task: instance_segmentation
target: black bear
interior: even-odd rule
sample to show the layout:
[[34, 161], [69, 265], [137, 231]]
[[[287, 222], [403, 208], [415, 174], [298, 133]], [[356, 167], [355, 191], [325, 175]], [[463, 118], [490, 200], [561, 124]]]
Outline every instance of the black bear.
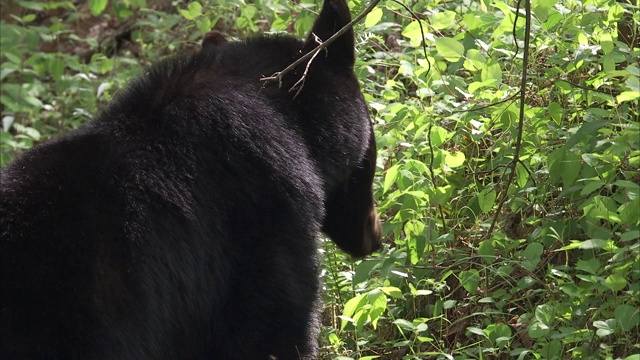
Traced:
[[[90, 124], [23, 154], [2, 171], [0, 186], [1, 315], [0, 336], [2, 359], [312, 359], [317, 357], [319, 271], [317, 243], [321, 230], [352, 256], [365, 256], [380, 247], [380, 226], [371, 194], [377, 151], [368, 112], [353, 71], [354, 39], [351, 29], [319, 53], [308, 66], [305, 62], [284, 77], [282, 83], [261, 81], [313, 50], [351, 20], [345, 0], [327, 0], [305, 43], [287, 36], [261, 36], [241, 42], [228, 42], [219, 34], [208, 35], [198, 53], [162, 61], [136, 80]], [[304, 75], [301, 92], [289, 91]]]

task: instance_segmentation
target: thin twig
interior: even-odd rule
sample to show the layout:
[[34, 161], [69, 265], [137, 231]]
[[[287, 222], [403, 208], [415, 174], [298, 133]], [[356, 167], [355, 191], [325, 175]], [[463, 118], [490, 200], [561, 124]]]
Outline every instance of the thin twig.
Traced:
[[512, 59], [512, 61], [514, 60], [516, 56], [519, 51], [519, 46], [517, 40], [517, 35], [516, 33], [517, 29], [517, 25], [520, 12], [521, 4], [521, 0], [518, 0], [516, 7], [516, 9], [514, 21], [512, 31], [512, 36], [514, 40], [515, 50], [514, 55]]
[[[320, 53], [319, 51], [315, 51], [313, 55], [308, 62], [305, 67], [305, 69], [301, 78], [293, 85], [289, 91], [291, 92], [299, 86], [298, 91], [297, 89], [296, 93], [293, 98], [295, 99], [303, 89], [307, 74], [312, 63], [316, 56]], [[313, 34], [314, 39], [318, 44], [322, 44], [322, 40], [317, 36]]]
[[369, 13], [373, 10], [373, 9], [381, 0], [372, 0], [365, 10], [357, 16], [355, 18], [333, 35], [315, 48], [291, 64], [281, 71], [277, 72], [270, 76], [261, 78], [260, 80], [265, 82], [277, 80], [279, 85], [282, 86], [282, 80], [285, 75], [304, 62], [316, 56], [316, 54], [325, 49], [338, 38], [345, 33], [361, 20]]
[[581, 89], [587, 91], [591, 91], [613, 96], [619, 95], [622, 91], [615, 89], [609, 89], [605, 88], [604, 90], [584, 86], [565, 79], [558, 79], [553, 82], [555, 83], [560, 81], [565, 82], [573, 86]]
[[469, 112], [481, 110], [487, 108], [507, 102], [515, 98], [519, 95], [520, 91], [519, 91], [514, 94], [504, 99], [488, 104], [468, 109], [464, 109], [460, 110], [450, 111], [450, 114], [461, 113], [467, 113]]
[[520, 107], [517, 137], [515, 145], [514, 154], [513, 158], [509, 164], [510, 172], [507, 180], [505, 189], [502, 192], [500, 201], [494, 217], [485, 237], [487, 238], [492, 234], [496, 224], [502, 208], [508, 197], [508, 192], [515, 175], [517, 163], [521, 160], [519, 158], [522, 145], [522, 137], [523, 133], [526, 93], [526, 88], [528, 76], [528, 70], [529, 52], [531, 25], [531, 7], [530, 0], [524, 0], [525, 6], [525, 29], [523, 55], [523, 64], [520, 93]]

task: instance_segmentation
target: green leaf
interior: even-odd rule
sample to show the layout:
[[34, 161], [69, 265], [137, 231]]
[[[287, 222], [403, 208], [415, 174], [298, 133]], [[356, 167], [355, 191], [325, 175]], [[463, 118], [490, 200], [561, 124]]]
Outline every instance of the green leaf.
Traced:
[[534, 271], [540, 261], [541, 255], [544, 249], [541, 243], [530, 243], [522, 252], [525, 258], [525, 260], [521, 262], [521, 266], [530, 271]]
[[640, 240], [640, 230], [631, 230], [624, 233], [620, 236], [620, 240], [623, 241], [636, 241]]
[[610, 7], [608, 12], [607, 13], [607, 20], [610, 22], [616, 22], [620, 21], [625, 11], [623, 7], [620, 4], [616, 3]]
[[303, 14], [299, 14], [295, 19], [294, 25], [297, 34], [302, 35], [307, 33], [312, 28], [315, 17], [312, 13], [304, 12]]
[[395, 299], [399, 299], [402, 298], [402, 292], [399, 288], [391, 286], [387, 286], [385, 287], [381, 287], [380, 290], [384, 292], [386, 294], [390, 296]]
[[391, 187], [395, 182], [398, 176], [399, 165], [395, 164], [388, 169], [387, 170], [384, 177], [383, 192], [384, 193], [386, 193]]
[[387, 308], [387, 297], [385, 293], [379, 289], [374, 289], [367, 294], [367, 302], [370, 306], [368, 317], [374, 329], [377, 329], [377, 324], [381, 316]]
[[494, 81], [493, 87], [498, 87], [502, 82], [502, 70], [499, 63], [494, 61], [490, 61], [482, 67], [481, 76], [481, 81]]
[[[407, 25], [403, 30], [401, 34], [406, 37], [413, 41], [421, 42], [423, 40], [423, 36], [420, 27], [420, 23], [417, 21], [413, 21]], [[423, 21], [421, 19], [423, 29], [425, 30], [428, 29], [428, 25]]]
[[54, 80], [58, 81], [61, 80], [63, 74], [65, 69], [65, 63], [63, 60], [56, 56], [57, 57], [51, 57], [49, 60], [48, 69], [49, 67], [49, 72]]
[[468, 13], [463, 16], [463, 18], [461, 24], [465, 26], [469, 30], [474, 30], [482, 26], [483, 22], [481, 18], [477, 14], [473, 13]]
[[626, 180], [617, 180], [612, 184], [629, 190], [631, 190], [636, 192], [640, 192], [640, 184], [638, 184], [634, 182]]
[[598, 179], [594, 179], [596, 180], [589, 181], [585, 187], [581, 190], [580, 194], [583, 196], [600, 189], [601, 188], [605, 185], [604, 182]]
[[610, 289], [615, 292], [616, 292], [623, 289], [627, 286], [627, 280], [622, 276], [618, 274], [612, 274], [606, 278], [605, 281], [605, 285]]
[[527, 260], [531, 260], [532, 261], [534, 260], [539, 261], [544, 250], [542, 244], [538, 243], [531, 243], [524, 249], [523, 254]]
[[604, 54], [607, 54], [611, 52], [614, 48], [613, 40], [611, 34], [607, 32], [603, 32], [600, 36], [600, 44]]
[[188, 10], [184, 9], [179, 9], [179, 13], [187, 20], [194, 20], [195, 18]]
[[[564, 348], [564, 344], [559, 340], [553, 340], [546, 343], [543, 341], [541, 341], [541, 349], [537, 353], [541, 355], [540, 359], [553, 359], [558, 360], [566, 358], [562, 356], [565, 355]], [[562, 334], [565, 335], [571, 335], [569, 334]], [[564, 338], [564, 336], [561, 337]]]
[[38, 11], [42, 11], [45, 10], [45, 6], [42, 4], [36, 1], [17, 1], [19, 2], [15, 2], [22, 7], [32, 10]]
[[636, 226], [640, 225], [640, 198], [635, 198], [637, 199], [630, 200], [625, 204], [622, 205], [619, 209], [620, 216], [624, 220], [624, 224], [631, 226]]
[[455, 189], [452, 185], [447, 185], [445, 186], [440, 186], [434, 189], [431, 195], [431, 200], [440, 205], [445, 205], [451, 198]]
[[487, 334], [489, 339], [494, 346], [499, 347], [503, 347], [507, 345], [513, 334], [509, 326], [503, 323], [498, 323], [494, 324], [489, 324], [485, 330]]
[[531, 338], [536, 339], [543, 337], [550, 333], [551, 329], [549, 326], [543, 323], [536, 321], [531, 323], [528, 329], [528, 333]]
[[24, 127], [21, 132], [36, 141], [40, 140], [41, 135], [39, 131], [37, 129], [29, 127]]
[[609, 319], [605, 321], [595, 321], [594, 320], [593, 325], [597, 330], [596, 332], [597, 336], [601, 337], [605, 337], [609, 335], [614, 333], [616, 328], [616, 323], [615, 319]]
[[465, 156], [464, 152], [460, 151], [453, 153], [443, 150], [445, 153], [445, 163], [448, 167], [452, 168], [456, 168], [461, 166], [464, 165], [465, 161]]
[[541, 304], [543, 305], [538, 305], [535, 310], [535, 318], [540, 322], [547, 325], [551, 325], [553, 321], [554, 317], [554, 310], [552, 306], [548, 304]]
[[589, 240], [581, 241], [580, 240], [578, 249], [584, 249], [582, 250], [591, 249], [601, 249], [607, 246], [610, 243], [606, 240], [598, 239], [587, 239]]
[[551, 102], [548, 106], [547, 110], [548, 110], [550, 116], [554, 121], [558, 126], [562, 123], [563, 115], [563, 109], [559, 103], [555, 102]]
[[524, 166], [520, 162], [516, 163], [516, 177], [515, 177], [517, 185], [522, 188], [526, 186], [528, 182], [530, 177], [529, 173], [525, 167], [525, 166]]
[[8, 60], [13, 63], [19, 65], [22, 63], [23, 59], [18, 55], [14, 54], [10, 52], [5, 52], [4, 51], [3, 56], [7, 57]]
[[421, 234], [425, 231], [425, 226], [424, 222], [417, 220], [412, 219], [406, 222], [404, 227], [404, 231], [407, 239], [410, 252], [410, 259], [412, 264], [417, 264], [420, 260], [424, 251], [424, 248], [426, 243], [423, 235]]
[[473, 294], [477, 293], [480, 280], [479, 272], [475, 269], [471, 269], [467, 271], [461, 271], [458, 276], [461, 283], [464, 288], [468, 292], [473, 295]]
[[495, 259], [495, 249], [493, 245], [493, 242], [489, 240], [485, 240], [485, 241], [480, 242], [480, 245], [478, 249], [478, 254], [482, 257], [484, 261], [490, 263], [494, 261]]
[[580, 142], [587, 140], [588, 136], [592, 136], [596, 134], [599, 129], [611, 123], [607, 120], [595, 120], [584, 123], [573, 136], [571, 136], [565, 145], [568, 150]]
[[409, 286], [411, 290], [411, 294], [414, 296], [427, 296], [433, 294], [433, 290], [419, 289], [415, 289], [415, 287], [410, 283], [409, 282]]
[[577, 298], [581, 298], [584, 294], [584, 290], [581, 288], [571, 283], [568, 283], [561, 286], [561, 290], [566, 294], [573, 297]]
[[446, 60], [450, 62], [457, 62], [464, 54], [464, 46], [458, 41], [448, 37], [442, 37], [436, 39], [436, 49], [441, 56]]
[[446, 10], [443, 12], [439, 12], [431, 15], [429, 19], [433, 28], [440, 30], [449, 29], [455, 25], [455, 19], [456, 13], [452, 11]]
[[376, 268], [380, 266], [383, 260], [379, 260], [366, 260], [359, 263], [356, 267], [355, 273], [352, 280], [352, 285], [354, 286], [359, 284], [371, 278], [371, 272]]
[[595, 258], [592, 258], [588, 260], [578, 260], [576, 264], [576, 269], [579, 270], [584, 271], [590, 274], [595, 275], [597, 274], [599, 269], [600, 269], [601, 265], [599, 260]]
[[496, 191], [492, 189], [485, 189], [477, 195], [480, 208], [483, 213], [488, 213], [492, 209], [495, 204], [496, 196]]
[[443, 308], [447, 310], [455, 308], [457, 301], [455, 300], [448, 300], [443, 303]]
[[[630, 76], [624, 83], [628, 90], [630, 90], [636, 92], [640, 92], [640, 81], [637, 76]], [[638, 70], [638, 69], [632, 66], [630, 66], [626, 69], [630, 72]], [[640, 76], [640, 74], [637, 75]]]
[[623, 92], [619, 94], [616, 98], [616, 100], [620, 103], [626, 102], [629, 101], [634, 101], [640, 98], [640, 92], [634, 91], [623, 91]]
[[547, 160], [549, 171], [549, 177], [551, 182], [555, 184], [559, 183], [562, 173], [562, 162], [566, 149], [562, 148], [554, 151], [548, 156]]
[[582, 163], [581, 158], [579, 154], [571, 151], [566, 151], [562, 160], [560, 164], [561, 168], [557, 170], [561, 171], [561, 177], [563, 181], [563, 185], [566, 187], [572, 186], [576, 181], [579, 175], [582, 167]]
[[[190, 3], [189, 4], [186, 10], [184, 9], [180, 9], [179, 11], [182, 16], [186, 19], [189, 20], [193, 20], [200, 16], [202, 13], [202, 6], [199, 2], [195, 1]], [[241, 18], [239, 18], [235, 20], [237, 21]], [[243, 19], [244, 22], [247, 19]]]
[[404, 319], [397, 319], [392, 322], [399, 328], [399, 329], [408, 331], [413, 332], [416, 330], [416, 326], [411, 322]]
[[480, 70], [484, 67], [486, 63], [486, 59], [479, 50], [475, 49], [468, 49], [463, 66], [467, 70], [475, 72]]
[[439, 126], [433, 126], [430, 130], [430, 135], [431, 146], [435, 147], [439, 147], [445, 142], [449, 140], [454, 134]]
[[483, 338], [487, 337], [486, 333], [481, 329], [476, 327], [467, 327], [467, 330], [472, 333], [483, 337]]
[[108, 1], [106, 0], [89, 0], [88, 3], [90, 10], [91, 14], [94, 16], [100, 15], [106, 8]]
[[189, 3], [188, 8], [190, 15], [194, 18], [202, 14], [202, 6], [198, 1], [194, 1]]
[[637, 327], [640, 323], [640, 309], [636, 307], [627, 304], [623, 304], [616, 307], [614, 311], [614, 316], [618, 323], [621, 327], [623, 331], [629, 331]]
[[[476, 94], [479, 89], [490, 87], [496, 87], [496, 79], [489, 79], [482, 82], [474, 82], [470, 83], [468, 87], [468, 91], [473, 94]], [[483, 65], [482, 69], [484, 70], [485, 67]]]
[[199, 17], [201, 18], [196, 19], [196, 24], [198, 28], [198, 30], [202, 33], [206, 33], [211, 30], [212, 26], [211, 22], [208, 18], [204, 17]]
[[341, 326], [341, 330], [344, 330], [349, 321], [346, 319], [351, 319], [358, 309], [362, 307], [366, 303], [366, 299], [364, 293], [363, 295], [359, 295], [351, 299], [345, 304], [344, 309], [342, 315]]
[[365, 25], [364, 23], [365, 28], [369, 28], [379, 23], [383, 15], [383, 13], [382, 9], [376, 7], [368, 14], [367, 15], [365, 19]]

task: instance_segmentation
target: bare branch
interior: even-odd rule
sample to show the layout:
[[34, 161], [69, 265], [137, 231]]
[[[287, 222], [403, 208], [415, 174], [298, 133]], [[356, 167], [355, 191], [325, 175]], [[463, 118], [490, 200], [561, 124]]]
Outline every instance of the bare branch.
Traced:
[[[315, 58], [319, 53], [319, 51], [314, 51], [314, 53], [310, 60], [308, 62], [306, 66], [302, 76], [292, 87], [289, 91], [291, 91], [290, 92], [294, 90], [299, 86], [299, 87], [296, 93], [293, 98], [295, 99], [299, 94], [301, 92], [305, 82], [310, 66]], [[314, 39], [317, 43], [321, 45], [322, 44], [322, 40], [317, 36], [313, 33]]]
[[[373, 10], [380, 0], [372, 0], [365, 10], [353, 19], [328, 39], [320, 44], [314, 49], [303, 56], [291, 64], [281, 71], [277, 72], [270, 76], [261, 78], [260, 80], [265, 82], [277, 80], [279, 85], [282, 86], [282, 78], [296, 67], [306, 61], [314, 58], [321, 51], [329, 46], [329, 45], [346, 32]], [[304, 79], [300, 79], [296, 84], [296, 85], [301, 82], [304, 83]], [[297, 93], [301, 91], [300, 87]], [[306, 75], [306, 70], [303, 77]]]

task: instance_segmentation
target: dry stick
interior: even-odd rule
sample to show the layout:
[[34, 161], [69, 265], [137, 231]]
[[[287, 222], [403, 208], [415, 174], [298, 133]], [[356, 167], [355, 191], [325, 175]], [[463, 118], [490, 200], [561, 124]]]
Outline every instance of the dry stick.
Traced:
[[[372, 0], [366, 9], [346, 25], [328, 39], [322, 43], [313, 50], [303, 56], [291, 64], [281, 71], [277, 72], [270, 76], [259, 79], [266, 82], [276, 80], [278, 80], [279, 85], [281, 88], [283, 76], [302, 63], [316, 56], [316, 54], [326, 48], [339, 37], [350, 29], [363, 18], [372, 11], [375, 6], [381, 1], [379, 0]], [[298, 83], [302, 80], [301, 78]]]
[[[293, 98], [294, 99], [299, 95], [302, 90], [304, 86], [309, 69], [312, 63], [316, 57], [320, 52], [319, 51], [315, 51], [310, 59], [307, 63], [305, 67], [305, 69], [301, 78], [293, 85], [289, 91], [290, 92], [294, 90], [295, 88], [299, 86], [299, 87], [296, 93]], [[314, 38], [314, 41], [318, 43], [318, 44], [322, 44], [322, 40], [316, 35], [312, 34]]]
[[485, 237], [487, 238], [491, 235], [494, 229], [502, 208], [508, 197], [508, 190], [514, 178], [517, 164], [520, 162], [519, 156], [521, 151], [524, 120], [527, 78], [528, 71], [529, 50], [531, 26], [531, 9], [530, 0], [524, 0], [525, 6], [525, 31], [523, 55], [523, 67], [520, 92], [520, 107], [517, 137], [514, 152], [514, 156], [509, 165], [511, 169], [506, 185], [494, 217]]

